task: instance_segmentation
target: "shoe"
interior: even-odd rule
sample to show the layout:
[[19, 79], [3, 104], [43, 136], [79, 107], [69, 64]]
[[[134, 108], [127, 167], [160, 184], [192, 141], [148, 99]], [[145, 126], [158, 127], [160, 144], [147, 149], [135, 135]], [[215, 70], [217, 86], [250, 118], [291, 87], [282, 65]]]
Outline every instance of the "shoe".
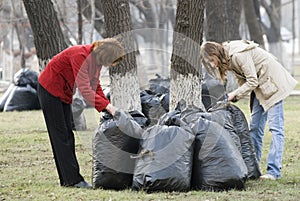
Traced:
[[85, 181], [82, 181], [74, 185], [74, 187], [79, 188], [92, 188], [92, 187], [89, 183]]
[[260, 176], [260, 179], [271, 180], [276, 180], [277, 178], [276, 177], [272, 175], [267, 173], [267, 174]]

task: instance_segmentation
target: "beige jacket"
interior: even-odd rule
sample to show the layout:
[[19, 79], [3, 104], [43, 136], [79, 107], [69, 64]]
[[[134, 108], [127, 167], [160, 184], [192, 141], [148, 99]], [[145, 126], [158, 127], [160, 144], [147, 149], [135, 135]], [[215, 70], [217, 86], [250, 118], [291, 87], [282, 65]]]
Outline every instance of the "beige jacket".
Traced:
[[238, 40], [223, 44], [225, 49], [228, 53], [231, 58], [231, 65], [233, 69], [233, 72], [236, 76], [240, 87], [233, 92], [238, 100], [246, 95], [248, 95], [253, 89], [255, 93], [257, 98], [265, 111], [269, 110], [271, 107], [288, 96], [296, 85], [297, 82], [290, 74], [277, 60], [274, 56], [261, 48], [255, 43], [250, 41], [242, 40]]

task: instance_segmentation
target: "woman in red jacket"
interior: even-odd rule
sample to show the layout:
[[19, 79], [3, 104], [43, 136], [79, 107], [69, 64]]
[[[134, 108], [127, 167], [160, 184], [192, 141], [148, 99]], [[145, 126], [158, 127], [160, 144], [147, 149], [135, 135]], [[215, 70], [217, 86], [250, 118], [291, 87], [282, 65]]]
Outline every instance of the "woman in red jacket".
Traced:
[[123, 58], [124, 54], [124, 50], [121, 44], [116, 39], [108, 38], [86, 45], [78, 45], [67, 48], [52, 58], [49, 63], [39, 76], [38, 81], [39, 81], [38, 92], [39, 99], [47, 127], [61, 186], [70, 186], [84, 188], [89, 188], [92, 186], [84, 180], [80, 173], [75, 151], [74, 135], [72, 129], [72, 114], [71, 109], [72, 97], [77, 87], [84, 98], [99, 112], [105, 109], [113, 115], [117, 108], [114, 107], [105, 96], [100, 85], [99, 77], [102, 66], [113, 67], [119, 63]]

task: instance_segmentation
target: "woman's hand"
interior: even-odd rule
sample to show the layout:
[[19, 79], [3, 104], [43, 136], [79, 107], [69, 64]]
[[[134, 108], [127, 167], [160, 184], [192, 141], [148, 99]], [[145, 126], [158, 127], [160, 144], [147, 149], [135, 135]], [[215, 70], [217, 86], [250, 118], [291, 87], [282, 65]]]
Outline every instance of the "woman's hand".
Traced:
[[229, 92], [231, 93], [228, 93], [228, 101], [235, 102], [237, 102], [237, 100], [236, 96], [233, 92]]
[[111, 103], [109, 103], [106, 108], [106, 109], [110, 114], [114, 116], [116, 111], [118, 108], [114, 107]]

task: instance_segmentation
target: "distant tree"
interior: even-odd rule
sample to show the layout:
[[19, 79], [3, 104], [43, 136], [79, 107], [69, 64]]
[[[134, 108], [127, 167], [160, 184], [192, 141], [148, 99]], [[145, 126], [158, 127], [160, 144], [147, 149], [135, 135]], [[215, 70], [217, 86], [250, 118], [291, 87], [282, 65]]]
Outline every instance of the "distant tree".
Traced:
[[276, 43], [281, 41], [281, 35], [280, 31], [281, 21], [281, 0], [273, 0], [268, 4], [266, 0], [261, 0], [261, 4], [266, 11], [267, 12], [270, 23], [270, 25], [269, 26], [265, 24], [264, 23], [264, 28], [266, 32], [267, 38], [269, 43]]
[[176, 15], [173, 39], [173, 50], [171, 59], [170, 86], [170, 110], [174, 110], [179, 100], [185, 100], [188, 105], [192, 105], [203, 108], [201, 93], [201, 64], [199, 56], [199, 49], [202, 42], [203, 32], [204, 8], [204, 0], [177, 0], [177, 11]]
[[77, 0], [77, 10], [78, 14], [77, 12], [78, 20], [77, 19], [78, 23], [78, 37], [77, 42], [78, 44], [82, 44], [83, 34], [82, 30], [83, 28], [82, 10], [82, 5], [81, 0]]
[[266, 0], [262, 0], [260, 1], [262, 6], [266, 11], [270, 24], [268, 25], [263, 23], [263, 27], [265, 31], [269, 45], [269, 51], [273, 54], [278, 58], [280, 62], [284, 63], [285, 58], [281, 57], [283, 56], [283, 50], [281, 40], [281, 0], [273, 0], [268, 3]]
[[24, 5], [33, 31], [34, 38], [34, 42], [36, 49], [37, 55], [39, 62], [40, 71], [42, 71], [52, 57], [67, 47], [64, 38], [55, 10], [51, 1], [27, 0], [23, 0]]
[[17, 16], [17, 13], [15, 3], [16, 2], [11, 2], [11, 7], [13, 14], [14, 18], [15, 17], [20, 19], [22, 19], [15, 22], [14, 23], [14, 27], [16, 31], [19, 43], [20, 51], [21, 62], [20, 63], [21, 68], [25, 68], [26, 64], [25, 57], [25, 47], [26, 43], [25, 38], [25, 22], [23, 14], [23, 7], [21, 6], [18, 7], [20, 8]]
[[259, 44], [260, 44], [261, 47], [264, 47], [264, 42], [263, 35], [264, 33], [261, 22], [260, 9], [260, 5], [258, 1], [259, 0], [243, 0], [243, 3], [246, 21], [250, 35], [251, 39], [252, 40]]
[[128, 111], [137, 110], [141, 110], [140, 91], [138, 82], [137, 71], [137, 66], [134, 45], [134, 40], [131, 32], [132, 28], [130, 12], [129, 3], [127, 0], [101, 0], [103, 11], [107, 36], [110, 37], [115, 37], [119, 38], [124, 45], [126, 53], [124, 61], [120, 63], [120, 64], [113, 68], [109, 68], [110, 78], [110, 82], [111, 92], [110, 92], [112, 104], [118, 107]]
[[81, 4], [81, 11], [85, 18], [92, 24], [94, 24], [94, 27], [97, 32], [103, 37], [107, 37], [106, 33], [104, 20], [103, 17], [103, 10], [101, 2], [101, 0], [96, 0], [95, 3], [94, 7], [95, 7], [94, 19], [92, 19], [93, 14], [92, 13], [92, 6], [90, 3], [92, 2], [89, 0], [78, 0]]
[[241, 39], [239, 31], [242, 6], [242, 0], [207, 0], [205, 4], [206, 8], [206, 25], [205, 36], [206, 40], [210, 40], [218, 42], [223, 42], [228, 40], [232, 40]]

